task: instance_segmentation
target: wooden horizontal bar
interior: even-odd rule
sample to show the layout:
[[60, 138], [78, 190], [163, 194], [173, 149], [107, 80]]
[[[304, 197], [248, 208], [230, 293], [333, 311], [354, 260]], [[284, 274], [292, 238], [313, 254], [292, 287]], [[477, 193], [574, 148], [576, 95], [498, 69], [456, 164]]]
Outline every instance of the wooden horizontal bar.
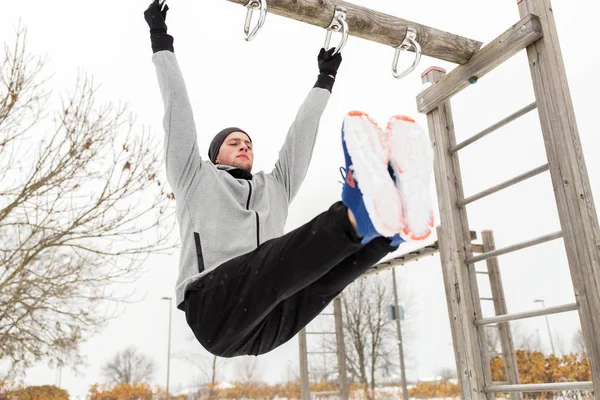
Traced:
[[[391, 268], [404, 265], [409, 262], [416, 261], [424, 257], [436, 254], [439, 250], [438, 240], [436, 242], [393, 258], [379, 263], [375, 265], [361, 276], [363, 277], [374, 273], [378, 273]], [[483, 245], [479, 244], [473, 244], [473, 253], [483, 253]], [[477, 240], [477, 232], [473, 231], [470, 231], [471, 240]]]
[[471, 78], [479, 79], [543, 36], [540, 21], [537, 16], [529, 14], [493, 41], [474, 54], [468, 63], [458, 66], [435, 84], [422, 92], [417, 97], [417, 107], [420, 113], [428, 113], [469, 85]]
[[475, 142], [493, 132], [501, 128], [511, 122], [517, 119], [538, 107], [535, 101], [514, 113], [505, 118], [466, 140], [455, 146], [450, 149], [450, 153], [453, 154], [467, 146]]
[[[323, 28], [327, 28], [333, 19], [335, 6], [341, 6], [347, 10], [346, 20], [349, 26], [349, 34], [364, 39], [394, 47], [398, 47], [403, 41], [409, 27], [414, 28], [417, 32], [417, 39], [422, 49], [422, 54], [439, 59], [459, 64], [465, 64], [481, 46], [480, 42], [376, 11], [344, 1], [324, 0], [268, 0], [268, 11], [274, 14], [303, 22]], [[227, 0], [240, 5], [246, 5], [249, 0]], [[390, 54], [390, 61], [394, 55]], [[269, 25], [267, 20], [265, 26]]]
[[374, 273], [378, 273], [391, 268], [404, 265], [409, 262], [416, 261], [424, 257], [433, 255], [439, 252], [438, 241], [430, 245], [426, 246], [422, 248], [402, 255], [386, 261], [381, 262], [371, 267], [368, 271], [363, 274], [363, 276], [369, 275]]
[[505, 254], [530, 247], [553, 240], [560, 238], [563, 236], [562, 232], [558, 232], [547, 235], [528, 241], [517, 244], [500, 249], [491, 251], [465, 260], [466, 264], [470, 264], [485, 260]]
[[521, 182], [530, 178], [538, 175], [549, 170], [549, 166], [550, 165], [546, 164], [504, 182], [465, 199], [457, 202], [458, 207], [463, 207], [468, 204], [497, 192]]
[[593, 390], [593, 382], [589, 381], [584, 381], [582, 382], [564, 382], [556, 383], [534, 384], [491, 385], [484, 388], [485, 393], [504, 393], [519, 392], [523, 393], [532, 392], [545, 392], [558, 391], [581, 390]]
[[549, 307], [536, 310], [518, 313], [508, 314], [501, 315], [493, 317], [479, 319], [474, 321], [476, 326], [480, 326], [511, 321], [522, 319], [548, 315], [565, 312], [574, 311], [578, 309], [578, 305], [575, 303], [559, 306]]

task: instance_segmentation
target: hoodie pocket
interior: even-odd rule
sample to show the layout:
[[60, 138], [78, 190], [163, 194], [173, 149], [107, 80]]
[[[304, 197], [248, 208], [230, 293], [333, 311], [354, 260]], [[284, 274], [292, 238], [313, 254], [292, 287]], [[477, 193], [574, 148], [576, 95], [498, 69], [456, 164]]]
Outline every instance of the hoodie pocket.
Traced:
[[194, 238], [196, 250], [196, 254], [198, 265], [198, 272], [201, 273], [205, 270], [204, 262], [201, 243], [200, 237], [198, 233], [194, 231]]

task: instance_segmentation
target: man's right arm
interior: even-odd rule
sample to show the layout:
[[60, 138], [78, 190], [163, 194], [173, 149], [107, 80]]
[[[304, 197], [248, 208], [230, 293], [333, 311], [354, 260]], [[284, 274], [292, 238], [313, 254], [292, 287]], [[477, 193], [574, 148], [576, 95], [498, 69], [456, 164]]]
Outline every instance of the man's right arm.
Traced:
[[165, 112], [163, 123], [165, 133], [164, 148], [167, 178], [176, 196], [184, 199], [191, 185], [194, 174], [198, 172], [202, 162], [197, 143], [197, 134], [191, 106], [183, 77], [173, 50], [173, 38], [166, 33], [166, 26], [164, 22], [167, 8], [160, 12], [156, 0], [145, 13], [146, 20], [150, 26], [152, 47], [154, 53], [152, 59], [155, 66]]

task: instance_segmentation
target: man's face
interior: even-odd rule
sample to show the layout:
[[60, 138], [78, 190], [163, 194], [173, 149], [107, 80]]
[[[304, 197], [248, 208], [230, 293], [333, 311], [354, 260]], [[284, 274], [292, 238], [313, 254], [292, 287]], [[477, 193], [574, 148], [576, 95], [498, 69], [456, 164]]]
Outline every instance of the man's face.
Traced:
[[253, 164], [253, 155], [252, 144], [248, 136], [241, 132], [233, 132], [226, 137], [219, 150], [216, 160], [216, 164], [226, 165], [246, 170], [246, 171], [251, 172]]

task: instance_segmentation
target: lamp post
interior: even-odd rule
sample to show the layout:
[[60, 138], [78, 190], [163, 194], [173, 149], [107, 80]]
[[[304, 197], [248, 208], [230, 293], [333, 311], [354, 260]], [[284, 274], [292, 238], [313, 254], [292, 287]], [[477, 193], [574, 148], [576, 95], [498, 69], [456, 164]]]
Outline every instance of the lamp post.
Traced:
[[[549, 323], [548, 317], [549, 316], [545, 315], [545, 318], [548, 332], [549, 336], [552, 353], [555, 354], [555, 350], [552, 337], [551, 331]], [[536, 299], [535, 301], [534, 299], [534, 303], [540, 303], [542, 304], [542, 308], [545, 308], [545, 304], [544, 300], [540, 299]]]
[[171, 349], [170, 351], [171, 343], [171, 325], [172, 303], [172, 298], [170, 297], [164, 297], [160, 299], [163, 300], [168, 300], [169, 302], [169, 311], [168, 334], [168, 346], [167, 369], [167, 373], [166, 392], [165, 399], [169, 400], [169, 393], [170, 363], [170, 359]]

